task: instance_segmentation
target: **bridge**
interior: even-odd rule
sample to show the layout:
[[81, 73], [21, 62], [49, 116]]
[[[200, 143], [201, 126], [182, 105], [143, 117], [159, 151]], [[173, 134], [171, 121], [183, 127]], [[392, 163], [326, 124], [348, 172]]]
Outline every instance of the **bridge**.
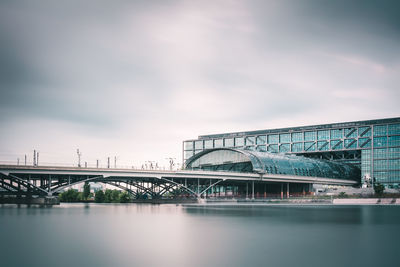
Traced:
[[321, 177], [266, 173], [221, 171], [191, 170], [175, 170], [177, 171], [121, 169], [42, 166], [0, 165], [0, 196], [30, 197], [35, 196], [51, 196], [56, 195], [71, 186], [86, 182], [96, 182], [111, 185], [126, 191], [135, 198], [145, 195], [151, 199], [170, 197], [177, 197], [182, 196], [199, 198], [225, 196], [229, 195], [239, 197], [253, 198], [271, 196], [289, 197], [292, 193], [299, 194], [306, 194], [312, 191], [312, 184], [355, 185], [357, 181], [345, 179], [337, 179]]

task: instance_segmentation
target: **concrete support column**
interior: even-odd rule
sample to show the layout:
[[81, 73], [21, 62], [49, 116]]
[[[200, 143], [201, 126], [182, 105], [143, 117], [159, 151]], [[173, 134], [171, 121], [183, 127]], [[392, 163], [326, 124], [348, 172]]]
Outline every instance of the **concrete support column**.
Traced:
[[248, 182], [246, 182], [246, 199], [248, 199]]
[[252, 181], [252, 197], [253, 201], [255, 198], [255, 194], [254, 185], [254, 181]]
[[289, 197], [289, 183], [287, 183], [287, 192], [286, 193], [288, 199]]
[[267, 196], [266, 189], [266, 184], [264, 184], [264, 198], [268, 197]]
[[281, 199], [283, 199], [283, 183], [281, 183]]

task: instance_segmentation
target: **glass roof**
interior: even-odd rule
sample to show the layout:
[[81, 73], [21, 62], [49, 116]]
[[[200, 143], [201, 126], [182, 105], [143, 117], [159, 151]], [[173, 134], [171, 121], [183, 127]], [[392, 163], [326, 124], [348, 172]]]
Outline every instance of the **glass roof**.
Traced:
[[186, 163], [186, 169], [197, 169], [212, 170], [231, 171], [264, 173], [303, 176], [334, 178], [342, 179], [359, 180], [361, 175], [358, 168], [348, 164], [341, 163], [298, 156], [291, 154], [263, 152], [259, 152], [239, 149], [223, 148], [206, 150], [188, 159]]

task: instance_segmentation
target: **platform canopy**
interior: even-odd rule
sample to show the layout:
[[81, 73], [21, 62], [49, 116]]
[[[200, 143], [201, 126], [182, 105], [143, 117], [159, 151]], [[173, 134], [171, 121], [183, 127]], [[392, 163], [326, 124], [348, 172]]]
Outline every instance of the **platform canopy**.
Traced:
[[247, 150], [228, 148], [217, 148], [203, 151], [193, 156], [186, 161], [185, 168], [197, 170], [221, 171], [244, 172], [251, 172], [263, 174], [277, 174], [303, 176], [320, 177], [346, 179], [360, 181], [360, 169], [352, 165], [330, 161], [315, 159], [289, 154], [280, 153], [260, 152]]

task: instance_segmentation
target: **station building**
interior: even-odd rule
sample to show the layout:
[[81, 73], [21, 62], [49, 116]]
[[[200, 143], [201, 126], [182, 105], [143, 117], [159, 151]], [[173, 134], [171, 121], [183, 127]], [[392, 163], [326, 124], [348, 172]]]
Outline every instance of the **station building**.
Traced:
[[350, 179], [358, 181], [360, 186], [371, 186], [375, 183], [380, 183], [388, 187], [398, 188], [400, 184], [400, 118], [383, 119], [338, 123], [274, 129], [206, 135], [200, 136], [196, 139], [183, 141], [183, 160], [186, 168], [191, 169], [268, 173], [275, 174]]

